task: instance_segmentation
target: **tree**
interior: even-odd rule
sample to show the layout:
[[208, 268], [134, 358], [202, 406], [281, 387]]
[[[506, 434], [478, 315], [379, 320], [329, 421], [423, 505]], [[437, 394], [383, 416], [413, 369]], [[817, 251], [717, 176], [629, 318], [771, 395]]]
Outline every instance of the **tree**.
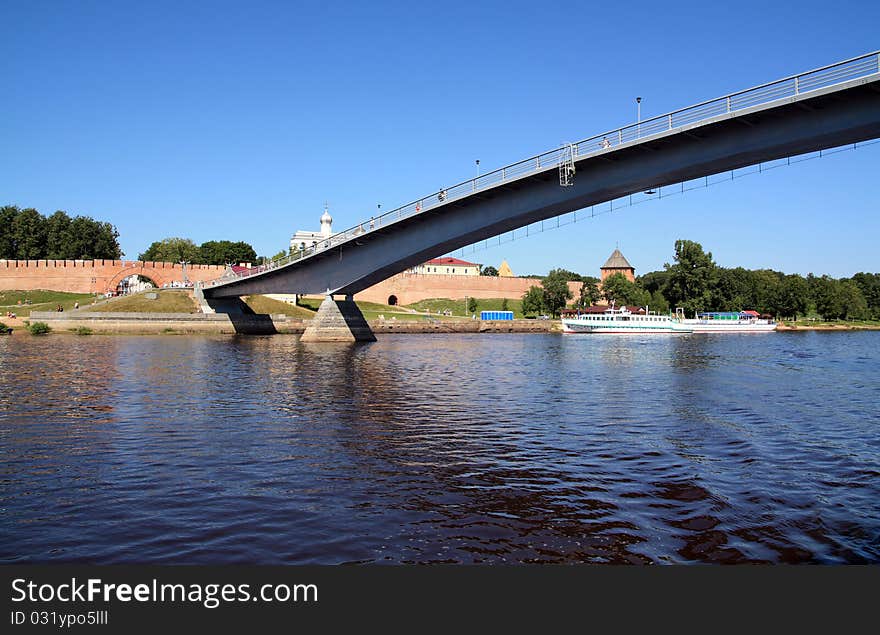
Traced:
[[702, 247], [699, 243], [687, 240], [676, 240], [675, 245], [675, 258], [676, 264], [670, 266], [667, 262], [664, 267], [670, 273], [663, 294], [673, 306], [684, 308], [687, 313], [703, 310], [713, 305], [712, 289], [716, 279], [716, 266], [712, 258], [712, 254], [704, 252]]
[[45, 218], [36, 210], [32, 208], [27, 208], [19, 212], [12, 221], [12, 237], [15, 244], [14, 258], [22, 260], [35, 259], [40, 259], [45, 257], [47, 227]]
[[537, 314], [541, 313], [544, 308], [544, 290], [538, 286], [531, 286], [527, 292], [522, 296], [522, 311], [524, 315]]
[[119, 259], [122, 255], [118, 242], [118, 233], [115, 227], [109, 223], [97, 221], [89, 217], [78, 216], [71, 218], [64, 210], [59, 210], [46, 219], [35, 209], [19, 210], [15, 207], [2, 207], [0, 211], [0, 258], [39, 259]]
[[838, 282], [841, 301], [842, 306], [841, 319], [867, 319], [868, 315], [868, 306], [866, 300], [859, 287], [852, 280], [842, 280]]
[[570, 272], [559, 269], [553, 269], [542, 279], [543, 295], [543, 302], [544, 306], [554, 317], [559, 315], [560, 310], [566, 306], [568, 300], [572, 299], [573, 295], [568, 286]]
[[880, 319], [880, 274], [860, 272], [851, 277], [851, 281], [859, 287], [866, 301], [869, 315], [873, 319]]
[[715, 279], [711, 295], [712, 299], [711, 303], [705, 307], [705, 310], [731, 311], [737, 311], [756, 308], [754, 272], [745, 269], [741, 267], [735, 268], [717, 268]]
[[583, 279], [577, 303], [578, 308], [586, 308], [595, 304], [602, 296], [602, 295], [598, 287], [598, 280], [594, 278]]
[[59, 210], [47, 218], [46, 258], [61, 260], [71, 258], [68, 254], [68, 247], [71, 238], [70, 233], [71, 219], [66, 212]]
[[636, 280], [641, 286], [645, 290], [651, 294], [662, 291], [666, 284], [669, 277], [669, 271], [652, 271], [637, 277]]
[[4, 206], [0, 208], [0, 259], [16, 259], [15, 248], [15, 242], [13, 232], [13, 227], [15, 219], [20, 212], [19, 208], [15, 206]]
[[618, 272], [609, 276], [603, 281], [602, 286], [603, 292], [608, 302], [614, 301], [617, 305], [644, 306], [650, 302], [650, 294], [643, 289], [639, 284], [628, 280], [624, 274]]
[[467, 312], [474, 314], [476, 313], [478, 305], [477, 301], [474, 297], [469, 297], [467, 303]]
[[650, 298], [648, 304], [650, 310], [659, 313], [666, 313], [670, 311], [669, 303], [668, 302], [663, 295], [661, 291], [657, 290], [650, 294]]
[[495, 267], [491, 266], [486, 266], [481, 269], [480, 275], [485, 276], [495, 277], [499, 276], [498, 271]]
[[831, 278], [824, 274], [822, 277], [813, 279], [813, 294], [817, 312], [826, 320], [835, 320], [843, 314], [843, 300], [840, 291], [838, 281]]
[[582, 276], [582, 275], [572, 271], [564, 269], [556, 269], [555, 272], [560, 276], [564, 277], [568, 281], [584, 281], [590, 279], [598, 281], [597, 279], [587, 276]]
[[[201, 255], [201, 260], [202, 264], [224, 265], [228, 263], [236, 264], [246, 262], [254, 263], [257, 259], [257, 255], [253, 247], [249, 244], [243, 241], [233, 242], [226, 240], [219, 241], [208, 241], [202, 244], [199, 248]], [[280, 255], [286, 255], [287, 251], [282, 251]]]
[[114, 226], [109, 223], [99, 222], [89, 217], [77, 216], [71, 220], [68, 231], [68, 241], [65, 249], [67, 258], [78, 259], [109, 259], [113, 260], [121, 258], [122, 253], [118, 243], [118, 232]]
[[502, 301], [501, 306], [501, 310], [504, 311], [508, 311], [509, 309], [509, 303], [507, 298], [503, 298]]
[[774, 304], [772, 313], [778, 316], [796, 319], [798, 315], [805, 314], [807, 310], [809, 299], [809, 287], [807, 281], [799, 275], [795, 274], [786, 276], [782, 282]]
[[201, 252], [198, 246], [195, 245], [192, 240], [176, 237], [169, 237], [151, 244], [146, 251], [138, 256], [138, 260], [143, 261], [170, 262], [175, 263], [184, 260], [194, 264], [201, 263]]

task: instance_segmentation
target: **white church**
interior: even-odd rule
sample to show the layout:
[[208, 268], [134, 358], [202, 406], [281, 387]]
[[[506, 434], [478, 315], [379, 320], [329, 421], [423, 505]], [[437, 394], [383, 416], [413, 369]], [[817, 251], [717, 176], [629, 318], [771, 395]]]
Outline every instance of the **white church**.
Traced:
[[329, 213], [326, 203], [324, 211], [320, 219], [320, 230], [316, 232], [302, 230], [298, 230], [292, 237], [290, 241], [290, 252], [295, 253], [312, 247], [322, 240], [329, 238], [332, 234], [332, 218]]

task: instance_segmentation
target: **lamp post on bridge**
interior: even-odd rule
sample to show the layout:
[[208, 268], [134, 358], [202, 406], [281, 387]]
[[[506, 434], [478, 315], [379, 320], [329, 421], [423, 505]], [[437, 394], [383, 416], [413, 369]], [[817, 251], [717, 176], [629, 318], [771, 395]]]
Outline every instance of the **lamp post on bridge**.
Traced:
[[640, 119], [641, 121], [640, 110], [641, 110], [640, 106], [642, 98], [639, 95], [637, 98], [636, 96], [637, 108], [637, 136], [640, 137]]
[[475, 161], [477, 173], [477, 177], [481, 176], [480, 175], [480, 161], [481, 160], [477, 159]]

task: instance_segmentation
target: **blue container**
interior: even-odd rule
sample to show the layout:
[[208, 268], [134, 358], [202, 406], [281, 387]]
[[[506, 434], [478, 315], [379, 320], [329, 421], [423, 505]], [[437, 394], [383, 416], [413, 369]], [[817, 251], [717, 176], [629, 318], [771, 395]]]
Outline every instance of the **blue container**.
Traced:
[[512, 311], [482, 311], [480, 314], [480, 320], [514, 320], [514, 315]]

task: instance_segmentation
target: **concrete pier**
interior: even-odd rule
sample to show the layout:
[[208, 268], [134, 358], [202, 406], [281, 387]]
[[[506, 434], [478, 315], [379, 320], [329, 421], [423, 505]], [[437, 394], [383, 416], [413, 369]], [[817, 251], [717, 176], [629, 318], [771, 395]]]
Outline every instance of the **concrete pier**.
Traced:
[[308, 342], [341, 342], [376, 341], [375, 335], [351, 296], [347, 296], [345, 300], [335, 301], [331, 295], [327, 295], [310, 324], [301, 337], [301, 341]]

